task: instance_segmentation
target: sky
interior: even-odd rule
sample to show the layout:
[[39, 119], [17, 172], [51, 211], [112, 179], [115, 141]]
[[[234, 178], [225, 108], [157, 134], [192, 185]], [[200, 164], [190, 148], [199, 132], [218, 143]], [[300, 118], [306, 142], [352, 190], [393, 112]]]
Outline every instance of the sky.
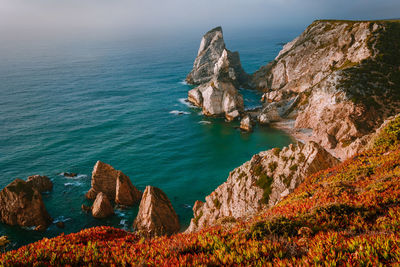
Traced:
[[40, 37], [61, 35], [65, 36], [84, 35], [103, 35], [128, 34], [147, 36], [175, 33], [200, 33], [219, 25], [226, 29], [288, 28], [299, 27], [304, 28], [315, 19], [372, 19], [395, 18], [400, 17], [400, 0], [395, 0], [0, 0], [0, 33], [3, 39], [21, 38], [25, 36]]

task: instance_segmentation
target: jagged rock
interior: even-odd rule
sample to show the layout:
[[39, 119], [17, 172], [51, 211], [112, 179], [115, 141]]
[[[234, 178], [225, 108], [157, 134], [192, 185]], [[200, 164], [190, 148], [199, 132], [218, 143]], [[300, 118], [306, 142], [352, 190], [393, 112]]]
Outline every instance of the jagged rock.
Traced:
[[117, 178], [116, 189], [116, 193], [115, 202], [118, 204], [126, 206], [130, 206], [140, 201], [142, 194], [136, 187], [134, 187], [130, 180], [128, 176], [127, 176], [121, 172], [120, 171]]
[[249, 115], [245, 115], [241, 121], [240, 122], [240, 129], [246, 131], [251, 132], [253, 129], [251, 118]]
[[[295, 130], [312, 129], [312, 140], [318, 142], [338, 157], [343, 159], [356, 152], [357, 140], [372, 132], [382, 123], [385, 118], [400, 112], [400, 95], [398, 91], [400, 82], [397, 78], [400, 64], [400, 44], [396, 41], [400, 35], [400, 29], [399, 22], [383, 21], [360, 22], [350, 21], [315, 21], [298, 37], [291, 42], [286, 44], [275, 60], [258, 70], [252, 77], [252, 85], [256, 88], [267, 92], [263, 97], [264, 107], [274, 103], [281, 103], [296, 96], [299, 98], [285, 110], [277, 110], [281, 117], [295, 119]], [[262, 121], [267, 121], [262, 111], [259, 117]]]
[[213, 225], [225, 217], [232, 217], [236, 219], [252, 215], [264, 208], [273, 206], [299, 186], [307, 176], [324, 169], [331, 167], [340, 162], [315, 142], [309, 142], [305, 144], [290, 145], [281, 150], [277, 148], [259, 153], [253, 156], [251, 160], [245, 163], [231, 172], [226, 182], [220, 186], [208, 196], [205, 198], [205, 202], [197, 201], [193, 207], [194, 215], [187, 232], [191, 232], [196, 231], [206, 226]]
[[51, 180], [46, 176], [35, 175], [33, 176], [28, 177], [27, 182], [29, 184], [33, 187], [40, 192], [42, 192], [51, 191], [53, 187], [53, 184]]
[[11, 242], [9, 241], [7, 236], [1, 236], [0, 239], [0, 248], [5, 246], [9, 243]]
[[216, 77], [220, 80], [232, 82], [236, 85], [246, 82], [248, 78], [241, 65], [239, 55], [237, 52], [232, 52], [226, 49], [221, 26], [211, 30], [204, 35], [201, 41], [197, 56], [194, 63], [192, 71], [187, 76], [186, 81], [190, 84], [200, 85], [210, 81]]
[[171, 203], [166, 195], [163, 191], [158, 188], [151, 186], [147, 186], [143, 194], [143, 197], [140, 204], [138, 214], [134, 222], [133, 227], [138, 230], [141, 231], [147, 235], [152, 236], [169, 235], [178, 232], [180, 228], [179, 220], [177, 215], [174, 210]]
[[63, 176], [71, 178], [77, 177], [77, 173], [73, 173], [65, 172], [61, 174], [63, 175]]
[[239, 117], [240, 115], [239, 111], [235, 110], [226, 114], [225, 115], [225, 116], [227, 120], [228, 121], [232, 121]]
[[95, 165], [92, 174], [91, 188], [86, 194], [86, 198], [91, 199], [96, 198], [97, 194], [101, 192], [105, 193], [110, 201], [112, 200], [119, 204], [128, 205], [132, 205], [140, 200], [141, 196], [141, 192], [137, 188], [133, 186], [128, 176], [127, 176], [120, 171], [115, 169], [108, 164], [98, 161]]
[[101, 192], [99, 193], [98, 193], [92, 207], [92, 216], [95, 218], [102, 219], [100, 218], [105, 218], [115, 213], [112, 206], [106, 194], [102, 192]]
[[0, 193], [0, 218], [2, 222], [11, 225], [16, 225], [28, 227], [36, 226], [38, 230], [43, 230], [47, 228], [52, 220], [45, 207], [40, 193], [28, 183], [20, 179], [16, 179], [5, 187]]
[[224, 82], [213, 80], [205, 84], [199, 86], [193, 89], [188, 92], [188, 100], [195, 105], [203, 109], [203, 114], [207, 116], [215, 116], [226, 115], [236, 111], [243, 111], [244, 107], [242, 95], [238, 91], [232, 83], [228, 82]]

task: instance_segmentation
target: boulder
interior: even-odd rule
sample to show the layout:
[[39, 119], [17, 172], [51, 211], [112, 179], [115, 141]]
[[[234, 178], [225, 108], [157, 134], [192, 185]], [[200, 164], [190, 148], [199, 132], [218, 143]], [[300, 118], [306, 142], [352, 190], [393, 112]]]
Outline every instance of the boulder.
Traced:
[[205, 202], [197, 201], [193, 208], [194, 216], [186, 232], [193, 232], [201, 229], [204, 227], [214, 225], [226, 218], [232, 218], [237, 219], [254, 215], [262, 209], [274, 206], [283, 198], [296, 189], [304, 180], [308, 176], [319, 171], [334, 166], [340, 162], [315, 142], [307, 142], [306, 144], [298, 143], [281, 149], [277, 148], [259, 153], [253, 156], [251, 160], [245, 163], [231, 172], [226, 182], [221, 185], [209, 195], [205, 198]]
[[106, 194], [102, 192], [101, 192], [99, 193], [98, 193], [92, 207], [92, 216], [95, 218], [102, 219], [100, 218], [105, 218], [115, 213], [112, 206]]
[[240, 129], [246, 131], [251, 132], [253, 129], [253, 127], [252, 123], [251, 118], [249, 115], [245, 115], [241, 121], [240, 122]]
[[111, 165], [98, 161], [95, 165], [92, 173], [91, 188], [86, 194], [86, 198], [91, 199], [95, 199], [98, 193], [102, 192], [107, 195], [108, 199], [124, 205], [132, 205], [140, 200], [141, 192], [137, 188], [133, 186], [128, 176], [127, 176], [120, 171], [114, 169]]
[[38, 190], [28, 183], [20, 179], [16, 179], [5, 187], [0, 193], [0, 218], [2, 222], [11, 225], [17, 225], [27, 227], [35, 226], [41, 230], [45, 229], [48, 227], [52, 220], [47, 211], [44, 205], [41, 195]]
[[118, 204], [126, 206], [130, 206], [140, 201], [142, 196], [142, 193], [135, 187], [133, 185], [130, 180], [128, 176], [127, 176], [121, 172], [119, 172], [117, 179], [116, 189], [116, 193], [115, 202]]
[[0, 248], [5, 246], [9, 243], [11, 242], [9, 241], [7, 236], [1, 236], [0, 239]]
[[147, 186], [143, 194], [143, 197], [140, 203], [139, 210], [138, 214], [134, 222], [133, 227], [138, 230], [149, 236], [153, 236], [170, 235], [179, 231], [180, 227], [179, 220], [177, 215], [174, 210], [170, 201], [165, 193], [161, 189], [151, 186]]
[[235, 110], [231, 112], [225, 114], [226, 120], [230, 122], [231, 121], [232, 121], [239, 117], [240, 115], [239, 111]]
[[221, 27], [216, 27], [205, 34], [202, 39], [192, 70], [187, 76], [186, 81], [190, 84], [198, 85], [206, 83], [212, 80], [213, 78], [218, 77], [218, 79], [229, 80], [237, 85], [245, 82], [248, 78], [241, 65], [239, 55], [237, 52], [232, 52], [226, 49]]
[[193, 105], [203, 108], [203, 114], [207, 116], [221, 116], [229, 114], [236, 111], [238, 112], [244, 110], [243, 98], [242, 96], [233, 84], [229, 82], [224, 82], [213, 80], [209, 82], [199, 86], [193, 89], [188, 92], [188, 99]]
[[46, 176], [35, 175], [33, 176], [28, 177], [27, 182], [29, 184], [33, 187], [40, 192], [42, 192], [51, 191], [53, 187], [53, 184], [51, 180]]

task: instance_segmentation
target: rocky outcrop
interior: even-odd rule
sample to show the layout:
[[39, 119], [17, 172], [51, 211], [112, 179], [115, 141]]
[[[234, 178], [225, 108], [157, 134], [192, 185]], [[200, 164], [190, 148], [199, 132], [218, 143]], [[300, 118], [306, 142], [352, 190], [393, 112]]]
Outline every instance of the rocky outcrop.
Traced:
[[232, 52], [226, 49], [221, 27], [217, 27], [204, 35], [201, 42], [197, 57], [196, 57], [192, 71], [187, 76], [186, 80], [189, 84], [200, 85], [188, 92], [188, 100], [195, 105], [203, 109], [203, 113], [207, 116], [221, 116], [225, 115], [228, 120], [232, 120], [238, 117], [244, 108], [242, 95], [238, 91], [239, 87], [247, 84], [248, 76], [242, 68], [238, 52]]
[[140, 201], [141, 197], [141, 192], [137, 188], [133, 186], [128, 176], [127, 176], [120, 171], [115, 169], [108, 164], [98, 161], [95, 165], [92, 174], [91, 188], [85, 196], [89, 199], [95, 199], [98, 193], [102, 192], [107, 195], [108, 199], [114, 201], [118, 204], [130, 206]]
[[331, 167], [340, 162], [315, 142], [309, 142], [305, 144], [299, 143], [295, 145], [290, 145], [281, 150], [277, 148], [262, 152], [253, 156], [251, 160], [245, 163], [231, 172], [226, 182], [220, 186], [206, 198], [205, 202], [197, 201], [193, 207], [194, 217], [191, 222], [187, 232], [192, 232], [200, 229], [206, 226], [213, 225], [227, 217], [237, 219], [255, 214], [263, 208], [273, 206], [290, 193], [298, 186], [302, 183], [304, 178], [318, 171]]
[[112, 206], [106, 194], [102, 192], [101, 192], [99, 193], [98, 193], [94, 202], [91, 210], [92, 212], [92, 216], [95, 218], [102, 219], [100, 218], [105, 218], [115, 213]]
[[231, 82], [224, 82], [213, 80], [205, 84], [199, 86], [193, 89], [188, 92], [188, 100], [195, 105], [202, 108], [204, 115], [211, 116], [217, 116], [224, 115], [228, 117], [235, 113], [238, 118], [238, 114], [243, 111], [244, 107], [242, 94], [241, 95]]
[[27, 227], [36, 226], [36, 229], [43, 230], [49, 226], [52, 220], [45, 207], [40, 193], [30, 184], [20, 179], [16, 179], [4, 188], [0, 193], [0, 218], [2, 222], [11, 225], [17, 225]]
[[28, 177], [27, 182], [29, 184], [34, 188], [40, 192], [44, 192], [51, 191], [53, 188], [53, 184], [51, 180], [46, 176], [35, 175], [33, 176]]
[[240, 129], [246, 131], [251, 132], [253, 129], [252, 120], [251, 122], [251, 117], [249, 115], [245, 115], [240, 122]]
[[204, 84], [210, 81], [214, 78], [221, 81], [229, 81], [237, 85], [245, 83], [247, 81], [248, 77], [242, 68], [238, 52], [232, 52], [226, 49], [225, 43], [223, 37], [222, 27], [216, 27], [205, 34], [202, 39], [192, 70], [187, 76], [186, 81], [190, 84], [197, 85]]
[[[400, 112], [400, 94], [398, 90], [400, 86], [399, 72], [400, 62], [400, 45], [397, 41], [400, 37], [400, 23], [393, 21], [366, 21], [362, 22], [350, 21], [315, 21], [297, 38], [285, 45], [275, 60], [258, 70], [252, 77], [252, 86], [266, 92], [263, 97], [264, 106], [259, 116], [259, 122], [267, 123], [270, 115], [276, 120], [289, 119], [295, 119], [295, 129], [313, 129], [312, 139], [342, 159], [346, 158], [354, 148], [351, 144], [377, 128], [385, 118]], [[271, 108], [272, 103], [277, 106]]]
[[147, 186], [143, 194], [143, 197], [140, 203], [139, 210], [138, 214], [134, 222], [133, 227], [137, 230], [141, 231], [145, 235], [152, 236], [169, 235], [178, 232], [180, 228], [179, 220], [177, 215], [174, 210], [170, 201], [164, 192], [157, 188], [152, 186]]
[[7, 236], [1, 236], [0, 239], [0, 248], [5, 246], [9, 243], [11, 242], [9, 241]]

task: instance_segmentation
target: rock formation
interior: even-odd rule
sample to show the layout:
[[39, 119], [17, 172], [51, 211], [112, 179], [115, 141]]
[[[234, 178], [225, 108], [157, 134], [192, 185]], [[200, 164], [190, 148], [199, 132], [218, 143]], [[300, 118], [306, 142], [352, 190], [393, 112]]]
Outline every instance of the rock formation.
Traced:
[[5, 246], [9, 243], [11, 242], [9, 241], [7, 236], [1, 236], [0, 239], [0, 248]]
[[92, 207], [92, 216], [95, 218], [102, 219], [100, 218], [105, 218], [115, 213], [112, 206], [106, 194], [102, 192], [101, 192], [99, 193], [98, 193]]
[[253, 156], [251, 160], [245, 163], [231, 172], [226, 182], [220, 186], [206, 198], [205, 202], [197, 201], [193, 207], [194, 215], [187, 232], [192, 232], [209, 225], [213, 225], [227, 217], [236, 219], [255, 214], [263, 208], [272, 206], [278, 203], [282, 198], [286, 196], [302, 183], [304, 178], [318, 171], [331, 167], [340, 162], [315, 142], [309, 142], [305, 144], [290, 145], [281, 150], [277, 148], [259, 153]]
[[[199, 86], [193, 89], [188, 92], [188, 100], [195, 105], [203, 109], [203, 114], [209, 116], [217, 116], [221, 115], [232, 116], [232, 115], [243, 111], [244, 107], [243, 102], [243, 97], [234, 86], [231, 82], [224, 82], [213, 80], [205, 84]], [[234, 116], [237, 117], [238, 115]]]
[[190, 84], [198, 85], [207, 83], [214, 78], [224, 81], [229, 81], [237, 85], [245, 83], [249, 77], [242, 68], [238, 52], [232, 52], [226, 49], [221, 27], [216, 27], [205, 34], [202, 39], [192, 70], [187, 76], [186, 81]]
[[252, 77], [251, 83], [253, 87], [267, 92], [263, 97], [264, 107], [259, 116], [259, 121], [263, 123], [270, 121], [271, 116], [274, 120], [295, 119], [295, 129], [312, 129], [312, 139], [337, 156], [343, 159], [349, 156], [355, 146], [349, 146], [366, 134], [370, 133], [380, 125], [385, 118], [400, 112], [400, 94], [398, 89], [400, 85], [399, 73], [400, 61], [400, 23], [393, 21], [377, 21], [365, 22], [343, 21], [315, 21], [297, 38], [285, 45], [275, 60], [258, 70]]
[[118, 204], [130, 206], [140, 201], [141, 197], [141, 192], [134, 186], [132, 184], [128, 176], [127, 176], [120, 171], [115, 169], [108, 164], [98, 161], [95, 165], [92, 173], [91, 188], [85, 196], [89, 199], [95, 199], [98, 193], [102, 192], [107, 195], [108, 199], [114, 201]]
[[47, 211], [44, 205], [41, 195], [31, 184], [20, 179], [16, 179], [0, 191], [0, 218], [2, 222], [11, 225], [16, 225], [28, 227], [36, 226], [38, 230], [44, 230], [49, 226], [52, 220]]
[[178, 232], [180, 228], [179, 220], [177, 215], [174, 210], [171, 203], [165, 193], [159, 189], [151, 186], [147, 186], [143, 194], [143, 197], [140, 203], [139, 211], [137, 216], [134, 222], [133, 227], [138, 230], [143, 232], [145, 235], [152, 236], [169, 235]]
[[251, 122], [251, 117], [248, 115], [244, 116], [243, 118], [240, 122], [240, 129], [241, 129], [245, 131], [251, 132], [253, 128], [252, 121]]
[[27, 182], [29, 184], [33, 187], [40, 192], [42, 192], [51, 191], [53, 187], [53, 184], [51, 180], [46, 176], [35, 175], [33, 176], [28, 177]]
[[226, 115], [228, 120], [232, 120], [240, 115], [238, 114], [244, 110], [243, 98], [237, 89], [242, 85], [247, 84], [248, 76], [244, 71], [241, 66], [239, 55], [237, 52], [232, 52], [226, 49], [221, 27], [217, 27], [204, 35], [201, 42], [197, 57], [196, 57], [192, 71], [187, 76], [186, 80], [189, 84], [200, 85], [188, 92], [188, 100], [196, 106], [203, 108], [203, 113], [208, 116], [217, 116]]

